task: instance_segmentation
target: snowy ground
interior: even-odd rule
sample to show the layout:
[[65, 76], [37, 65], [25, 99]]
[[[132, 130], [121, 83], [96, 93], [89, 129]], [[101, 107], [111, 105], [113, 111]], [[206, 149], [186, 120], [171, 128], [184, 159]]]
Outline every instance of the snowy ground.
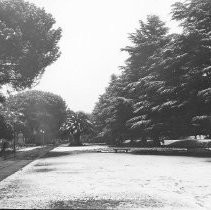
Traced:
[[64, 147], [57, 147], [45, 157], [37, 160], [33, 162], [20, 171], [9, 177], [0, 183], [0, 208], [83, 208], [120, 209], [124, 208], [163, 209], [211, 209], [211, 158], [179, 157], [175, 156], [135, 155], [127, 153], [102, 153], [92, 152], [84, 153], [88, 150], [99, 150], [104, 146], [77, 147]]

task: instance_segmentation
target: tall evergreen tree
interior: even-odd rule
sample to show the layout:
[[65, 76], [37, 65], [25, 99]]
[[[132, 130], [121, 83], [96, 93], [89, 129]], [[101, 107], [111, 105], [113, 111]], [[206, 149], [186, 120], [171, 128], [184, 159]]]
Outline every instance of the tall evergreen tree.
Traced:
[[210, 130], [211, 122], [211, 74], [211, 15], [211, 2], [208, 0], [192, 0], [185, 3], [178, 3], [174, 4], [172, 14], [173, 12], [173, 19], [181, 21], [181, 25], [184, 30], [183, 34], [179, 37], [178, 41], [177, 52], [177, 56], [182, 64], [178, 69], [180, 73], [181, 82], [183, 99], [184, 108], [187, 112], [182, 116], [187, 119], [187, 123], [191, 125], [189, 133], [194, 134], [198, 134], [211, 135], [211, 128]]
[[159, 125], [155, 125], [155, 123], [151, 121], [152, 114], [151, 109], [155, 102], [152, 103], [152, 97], [155, 101], [161, 99], [157, 97], [156, 90], [163, 85], [163, 81], [157, 80], [156, 72], [154, 72], [152, 68], [157, 60], [157, 56], [161, 50], [170, 40], [170, 38], [167, 34], [168, 30], [163, 22], [156, 16], [147, 16], [147, 22], [145, 23], [141, 21], [140, 29], [133, 34], [131, 36], [134, 46], [129, 48], [123, 49], [129, 52], [130, 56], [126, 64], [125, 70], [122, 74], [132, 75], [136, 76], [133, 78], [128, 80], [127, 88], [130, 95], [134, 102], [134, 117], [128, 121], [128, 125], [133, 131], [137, 136], [137, 132], [144, 139], [150, 135], [157, 140], [157, 130]]
[[[183, 3], [180, 2], [173, 5], [172, 14], [174, 20], [179, 20], [183, 29], [182, 34], [168, 34], [168, 30], [163, 22], [156, 16], [148, 16], [146, 22], [140, 21], [140, 28], [130, 35], [130, 39], [134, 45], [121, 49], [129, 53], [129, 57], [122, 69], [122, 74], [118, 77], [113, 79], [106, 91], [101, 97], [95, 108], [94, 113], [100, 121], [101, 132], [105, 128], [111, 133], [121, 133], [122, 127], [115, 126], [122, 121], [117, 117], [122, 107], [126, 110], [130, 106], [121, 106], [127, 101], [133, 108], [133, 114], [130, 113], [122, 122], [131, 130], [124, 129], [131, 138], [140, 136], [144, 139], [149, 138], [154, 139], [158, 146], [160, 138], [176, 138], [184, 136], [202, 134], [211, 136], [211, 64], [210, 66], [211, 58], [211, 4], [210, 0], [190, 0]], [[113, 129], [111, 125], [115, 125]]]

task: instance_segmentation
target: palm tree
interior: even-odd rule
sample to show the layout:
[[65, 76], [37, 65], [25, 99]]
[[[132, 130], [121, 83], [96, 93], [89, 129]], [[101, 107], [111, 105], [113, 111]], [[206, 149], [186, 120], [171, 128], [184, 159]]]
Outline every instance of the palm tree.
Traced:
[[72, 135], [74, 140], [74, 145], [76, 146], [80, 146], [82, 145], [81, 140], [81, 135], [84, 133], [88, 133], [92, 131], [93, 131], [93, 126], [91, 122], [89, 120], [88, 115], [83, 112], [76, 112], [76, 113], [70, 110], [67, 111], [67, 116], [66, 120], [63, 124], [60, 129], [61, 131], [68, 134], [68, 135]]

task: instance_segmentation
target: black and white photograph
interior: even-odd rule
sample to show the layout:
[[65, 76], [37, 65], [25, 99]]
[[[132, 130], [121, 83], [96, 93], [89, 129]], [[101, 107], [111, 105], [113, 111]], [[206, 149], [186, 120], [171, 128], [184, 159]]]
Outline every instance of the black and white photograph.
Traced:
[[211, 210], [211, 0], [0, 0], [0, 209], [103, 209], [177, 210]]

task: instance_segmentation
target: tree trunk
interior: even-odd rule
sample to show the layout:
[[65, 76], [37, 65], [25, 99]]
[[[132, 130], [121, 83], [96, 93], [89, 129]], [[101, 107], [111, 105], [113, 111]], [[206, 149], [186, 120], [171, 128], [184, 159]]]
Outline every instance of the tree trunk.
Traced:
[[69, 134], [68, 137], [69, 144], [70, 146], [72, 142], [71, 141], [72, 138], [71, 138]]
[[146, 136], [143, 135], [141, 139], [144, 144], [146, 145], [147, 144], [147, 140]]
[[77, 146], [81, 146], [82, 144], [80, 140], [81, 134], [79, 133], [75, 133], [77, 134], [74, 134], [73, 138], [74, 136], [74, 145]]
[[161, 143], [159, 137], [155, 136], [153, 139], [154, 143], [154, 145], [159, 147], [160, 145], [161, 147]]

